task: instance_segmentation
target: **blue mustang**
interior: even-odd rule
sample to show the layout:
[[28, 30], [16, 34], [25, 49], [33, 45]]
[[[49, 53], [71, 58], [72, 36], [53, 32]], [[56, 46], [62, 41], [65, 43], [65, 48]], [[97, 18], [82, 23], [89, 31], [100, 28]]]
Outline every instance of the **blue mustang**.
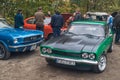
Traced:
[[10, 27], [10, 26], [6, 21], [4, 18], [0, 18], [0, 59], [8, 59], [10, 57], [10, 53], [13, 52], [22, 52], [35, 50], [43, 40], [43, 33], [42, 31], [34, 30], [27, 30], [19, 28], [14, 28]]

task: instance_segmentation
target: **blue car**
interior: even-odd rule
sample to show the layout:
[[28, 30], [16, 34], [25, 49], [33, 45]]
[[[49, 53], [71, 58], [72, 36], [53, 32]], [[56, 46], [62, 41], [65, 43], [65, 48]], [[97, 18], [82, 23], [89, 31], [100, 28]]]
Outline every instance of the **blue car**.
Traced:
[[42, 31], [34, 30], [27, 30], [20, 28], [14, 28], [9, 25], [4, 18], [0, 18], [0, 59], [8, 59], [10, 56], [11, 52], [19, 52], [32, 51], [36, 49], [40, 44], [43, 40], [43, 33]]

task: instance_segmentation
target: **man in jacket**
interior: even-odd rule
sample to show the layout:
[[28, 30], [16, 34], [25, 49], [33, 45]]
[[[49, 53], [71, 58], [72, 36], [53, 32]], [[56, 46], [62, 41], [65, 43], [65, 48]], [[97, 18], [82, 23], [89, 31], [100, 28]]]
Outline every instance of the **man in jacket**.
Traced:
[[15, 24], [15, 28], [22, 28], [24, 24], [23, 18], [22, 11], [20, 8], [17, 12], [17, 14], [15, 16], [14, 20]]
[[43, 12], [42, 11], [42, 7], [39, 7], [37, 12], [35, 14], [35, 19], [36, 29], [39, 30], [43, 31], [44, 29], [44, 21], [45, 17]]
[[74, 20], [75, 21], [82, 20], [82, 17], [79, 9], [76, 9]]
[[120, 12], [118, 12], [118, 13], [115, 17], [113, 21], [113, 26], [115, 29], [116, 36], [115, 37], [115, 42], [116, 44], [119, 43], [120, 35]]
[[55, 13], [52, 17], [51, 20], [51, 24], [53, 31], [53, 36], [55, 37], [60, 36], [62, 25], [63, 27], [64, 21], [63, 16], [61, 15], [59, 11], [55, 11]]

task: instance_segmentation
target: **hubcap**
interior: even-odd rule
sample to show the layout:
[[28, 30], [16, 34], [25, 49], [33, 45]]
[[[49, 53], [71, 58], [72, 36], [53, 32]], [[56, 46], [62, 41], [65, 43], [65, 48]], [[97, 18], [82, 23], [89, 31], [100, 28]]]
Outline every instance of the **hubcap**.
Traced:
[[101, 56], [99, 61], [98, 66], [99, 70], [102, 71], [106, 68], [106, 57], [105, 56]]

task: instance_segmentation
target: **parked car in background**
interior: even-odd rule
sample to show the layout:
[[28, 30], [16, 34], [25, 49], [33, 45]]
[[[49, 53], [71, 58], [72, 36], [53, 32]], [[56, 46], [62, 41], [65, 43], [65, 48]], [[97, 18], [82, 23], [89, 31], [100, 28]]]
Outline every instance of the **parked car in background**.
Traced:
[[[44, 38], [46, 39], [50, 39], [52, 37], [53, 33], [50, 22], [51, 22], [51, 17], [45, 17], [44, 24]], [[36, 26], [34, 22], [35, 22], [35, 18], [33, 17], [28, 17], [30, 18], [26, 18], [24, 21], [24, 28], [27, 29], [36, 30]], [[65, 13], [67, 14], [62, 14], [64, 18], [64, 19], [66, 23], [66, 20], [72, 15], [70, 14]], [[68, 25], [64, 25], [62, 29], [62, 30], [66, 30], [67, 26]]]
[[87, 14], [90, 14], [93, 20], [104, 21], [106, 21], [108, 16], [109, 16], [108, 13], [104, 12], [87, 12]]
[[0, 18], [0, 59], [8, 59], [10, 56], [11, 52], [19, 52], [32, 51], [36, 49], [43, 40], [43, 33], [42, 31], [34, 30], [27, 30], [19, 28], [14, 28], [10, 26], [4, 18]]
[[85, 69], [91, 69], [95, 72], [99, 72], [98, 73], [102, 72], [106, 69], [107, 63], [107, 52], [112, 52], [112, 47], [113, 35], [111, 31], [109, 31], [108, 27], [106, 23], [107, 22], [95, 21], [75, 21], [77, 22], [72, 22], [72, 23], [69, 29], [59, 37], [55, 38], [52, 38], [49, 40], [40, 45], [41, 56], [45, 57], [45, 58], [49, 65], [50, 64], [51, 64], [64, 67], [80, 69], [84, 70]]

